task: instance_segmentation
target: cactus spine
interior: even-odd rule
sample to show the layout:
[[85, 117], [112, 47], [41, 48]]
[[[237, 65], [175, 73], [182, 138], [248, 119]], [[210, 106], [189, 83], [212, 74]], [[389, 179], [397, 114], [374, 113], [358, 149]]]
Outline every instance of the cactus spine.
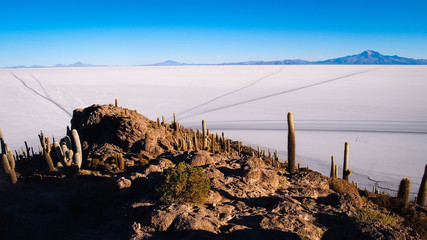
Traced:
[[336, 178], [335, 173], [335, 165], [334, 156], [331, 156], [331, 167], [330, 178]]
[[202, 120], [202, 126], [203, 142], [203, 150], [206, 150], [208, 147], [207, 140], [207, 136], [206, 121], [204, 120]]
[[425, 169], [418, 193], [417, 198], [417, 203], [422, 206], [426, 206], [427, 198], [427, 165], [426, 163]]
[[82, 163], [82, 151], [81, 144], [80, 140], [79, 135], [76, 129], [74, 129], [70, 132], [72, 132], [72, 136], [75, 148], [74, 161], [80, 170]]
[[410, 196], [410, 192], [411, 186], [410, 179], [406, 177], [404, 177], [401, 181], [399, 186], [398, 195], [398, 199], [402, 200], [404, 204], [405, 208], [409, 202]]
[[295, 133], [293, 120], [293, 116], [292, 112], [288, 112], [287, 116], [288, 124], [288, 166], [290, 174], [295, 172], [296, 159], [295, 158], [296, 151], [295, 150]]
[[349, 181], [349, 177], [351, 174], [351, 170], [348, 169], [349, 150], [349, 142], [345, 142], [344, 156], [343, 173], [343, 179], [347, 181]]

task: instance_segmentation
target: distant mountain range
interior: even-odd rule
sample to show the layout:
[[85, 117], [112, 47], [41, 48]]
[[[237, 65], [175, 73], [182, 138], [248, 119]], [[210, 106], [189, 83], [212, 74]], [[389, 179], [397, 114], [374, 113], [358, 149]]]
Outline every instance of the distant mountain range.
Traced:
[[[383, 55], [377, 51], [368, 50], [359, 54], [343, 57], [325, 60], [323, 61], [309, 61], [297, 59], [290, 59], [271, 61], [251, 61], [230, 63], [212, 64], [194, 64], [182, 63], [171, 60], [159, 63], [144, 65], [139, 66], [184, 66], [207, 65], [323, 65], [373, 65], [427, 65], [427, 59], [417, 59], [401, 57], [394, 55], [395, 56]], [[79, 67], [106, 67], [109, 65], [95, 65], [78, 62], [70, 65], [59, 64], [52, 66], [41, 66], [37, 65], [29, 66], [25, 66], [21, 65], [17, 66], [9, 66], [4, 68], [56, 68]]]
[[31, 65], [33, 66], [18, 65], [16, 66], [8, 66], [4, 68], [64, 68], [83, 67], [106, 67], [109, 65], [99, 65], [87, 64], [80, 62], [76, 62], [76, 63], [65, 65], [67, 64], [57, 64], [53, 66]]

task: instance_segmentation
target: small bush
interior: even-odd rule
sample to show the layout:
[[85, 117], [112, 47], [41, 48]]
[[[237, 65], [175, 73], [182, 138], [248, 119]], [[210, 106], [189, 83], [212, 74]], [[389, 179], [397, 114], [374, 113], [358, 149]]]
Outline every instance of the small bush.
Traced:
[[380, 211], [367, 208], [365, 209], [361, 209], [356, 219], [359, 222], [365, 222], [369, 223], [374, 222], [383, 223], [392, 226], [397, 226], [398, 222], [392, 216], [385, 214], [381, 213]]
[[160, 195], [160, 201], [167, 204], [174, 203], [174, 202], [183, 203], [203, 204], [206, 202], [207, 198], [210, 188], [210, 181], [204, 173], [202, 168], [193, 168], [188, 163], [180, 162], [177, 166], [168, 169], [163, 172], [161, 176], [161, 182], [156, 190]]

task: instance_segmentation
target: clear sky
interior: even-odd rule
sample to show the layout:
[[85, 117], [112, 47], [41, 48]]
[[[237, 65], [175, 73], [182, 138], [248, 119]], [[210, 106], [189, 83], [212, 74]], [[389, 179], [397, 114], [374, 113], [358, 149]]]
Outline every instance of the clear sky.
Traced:
[[280, 0], [246, 1], [220, 0], [180, 0], [172, 1], [150, 0], [133, 1], [129, 0], [102, 1], [78, 0], [68, 1], [24, 0], [20, 1], [0, 0], [0, 67], [16, 65], [53, 65], [59, 63], [68, 64], [80, 61], [85, 63], [117, 65], [136, 65], [160, 62], [171, 59], [176, 61], [190, 63], [216, 63], [255, 60], [270, 60], [293, 59], [320, 60], [356, 54], [368, 49], [375, 50], [387, 55], [396, 55], [415, 58], [427, 58], [427, 1], [421, 0], [330, 0]]

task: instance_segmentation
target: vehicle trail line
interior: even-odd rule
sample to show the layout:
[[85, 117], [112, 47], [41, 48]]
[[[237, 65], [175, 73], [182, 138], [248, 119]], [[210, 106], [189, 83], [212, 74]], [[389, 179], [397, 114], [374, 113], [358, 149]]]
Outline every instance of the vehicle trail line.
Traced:
[[71, 117], [72, 117], [72, 114], [69, 112], [62, 106], [58, 103], [56, 102], [52, 99], [39, 93], [39, 92], [27, 85], [25, 81], [17, 76], [12, 70], [11, 73], [15, 79], [16, 79], [22, 83], [26, 88], [33, 92], [37, 95], [46, 100], [52, 103], [62, 110], [64, 112]]
[[39, 82], [39, 78], [38, 80], [33, 74], [31, 74], [32, 78], [37, 81], [40, 86], [45, 94], [45, 96], [49, 98], [50, 99], [49, 93], [48, 93], [42, 84], [40, 80]]
[[206, 105], [217, 100], [227, 96], [243, 90], [252, 86], [263, 80], [275, 75], [278, 74], [283, 71], [283, 68], [279, 69], [279, 70], [262, 77], [249, 84], [234, 90], [221, 95], [207, 101], [177, 114], [177, 116], [181, 115], [196, 109]]
[[371, 69], [350, 74], [323, 81], [291, 89], [264, 96], [246, 100], [239, 102], [210, 109], [181, 118], [182, 119], [183, 119], [199, 115], [224, 109], [241, 105], [252, 102], [269, 98], [301, 90], [309, 88], [316, 86], [321, 85], [339, 80], [353, 76], [361, 74], [379, 69], [380, 68], [373, 68], [375, 69]]

